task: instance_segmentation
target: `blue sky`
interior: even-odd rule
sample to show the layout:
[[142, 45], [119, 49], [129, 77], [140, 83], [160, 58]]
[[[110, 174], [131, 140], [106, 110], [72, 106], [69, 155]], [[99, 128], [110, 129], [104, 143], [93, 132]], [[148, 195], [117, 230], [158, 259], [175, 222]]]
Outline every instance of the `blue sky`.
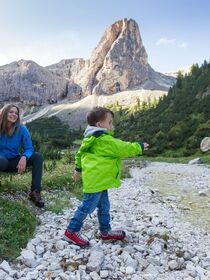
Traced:
[[124, 18], [132, 18], [138, 23], [142, 40], [147, 52], [150, 65], [156, 70], [162, 72], [170, 72], [195, 63], [201, 64], [205, 58], [208, 62], [210, 58], [210, 18], [209, 14], [210, 8], [210, 1], [206, 0], [127, 0], [15, 0], [0, 0], [0, 66], [15, 60], [26, 59], [30, 59], [44, 66], [58, 62], [62, 59], [81, 57], [86, 58], [90, 57], [92, 49], [97, 45], [106, 28], [117, 20]]

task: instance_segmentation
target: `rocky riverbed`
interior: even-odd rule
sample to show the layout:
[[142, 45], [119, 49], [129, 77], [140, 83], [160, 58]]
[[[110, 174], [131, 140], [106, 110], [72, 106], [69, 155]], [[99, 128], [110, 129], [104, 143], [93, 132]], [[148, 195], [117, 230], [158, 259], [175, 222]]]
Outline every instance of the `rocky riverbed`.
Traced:
[[85, 249], [81, 249], [62, 240], [63, 233], [75, 209], [79, 205], [79, 201], [71, 198], [72, 209], [64, 210], [62, 214], [57, 215], [50, 212], [46, 212], [40, 216], [41, 223], [38, 227], [33, 239], [28, 242], [27, 248], [23, 249], [21, 254], [16, 264], [10, 264], [5, 261], [0, 264], [0, 279], [41, 280], [47, 279], [64, 280], [95, 280], [104, 279], [159, 280], [210, 280], [210, 202], [209, 198], [210, 188], [210, 168], [200, 165], [158, 163], [148, 163], [145, 168], [131, 168], [132, 177], [123, 181], [120, 189], [110, 190], [111, 212], [113, 228], [122, 228], [126, 230], [127, 236], [123, 242], [119, 241], [114, 243], [103, 243], [98, 237], [98, 228], [96, 212], [86, 219], [82, 232], [90, 241], [91, 246]]

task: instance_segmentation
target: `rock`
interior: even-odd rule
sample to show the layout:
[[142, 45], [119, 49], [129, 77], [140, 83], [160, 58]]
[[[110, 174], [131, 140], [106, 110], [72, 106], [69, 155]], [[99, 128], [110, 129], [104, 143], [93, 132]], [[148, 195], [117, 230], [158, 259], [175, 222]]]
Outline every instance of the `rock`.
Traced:
[[178, 261], [172, 260], [170, 261], [169, 261], [168, 265], [170, 270], [174, 270], [178, 269], [179, 265], [177, 262]]
[[206, 137], [202, 139], [200, 146], [200, 148], [202, 152], [206, 152], [210, 150], [210, 137]]
[[45, 251], [44, 247], [40, 245], [37, 245], [36, 248], [36, 253], [39, 255], [43, 254]]
[[4, 270], [0, 269], [0, 280], [5, 280], [7, 276], [8, 277], [9, 276]]
[[199, 195], [202, 196], [208, 196], [208, 190], [201, 190], [203, 191], [199, 191]]
[[92, 280], [101, 280], [101, 278], [96, 271], [92, 272], [90, 274]]
[[35, 258], [36, 258], [35, 253], [32, 251], [27, 250], [23, 250], [21, 253], [21, 254], [20, 258], [25, 265], [32, 268], [36, 267], [38, 264], [38, 263]]
[[167, 91], [175, 82], [175, 78], [154, 71], [148, 62], [148, 57], [141, 38], [138, 25], [134, 20], [125, 18], [114, 23], [105, 31], [98, 45], [93, 51], [90, 59], [85, 60], [81, 58], [77, 59], [70, 59], [62, 60], [58, 63], [43, 67], [32, 61], [21, 60], [0, 67], [0, 102], [11, 100], [31, 105], [53, 104], [64, 98], [79, 99], [87, 95], [95, 94], [99, 95], [106, 94], [111, 94], [129, 89], [142, 88], [146, 89]]
[[189, 161], [188, 163], [191, 164], [201, 164], [202, 162], [203, 161], [199, 158], [195, 158], [195, 159]]
[[103, 251], [101, 247], [97, 246], [98, 247], [94, 247], [91, 251], [89, 259], [88, 258], [87, 269], [89, 269], [91, 271], [98, 271], [96, 272], [100, 271], [102, 264], [105, 258], [104, 252]]
[[13, 100], [13, 102], [21, 102], [25, 104], [32, 105], [41, 105], [50, 102], [50, 100], [55, 102], [65, 96], [66, 92], [66, 79], [58, 77], [43, 67], [30, 60], [19, 60], [21, 61], [11, 63], [0, 67], [0, 101], [2, 102], [6, 100]]
[[0, 269], [4, 270], [7, 274], [9, 274], [13, 271], [12, 270], [8, 262], [7, 261], [3, 261], [0, 265]]
[[151, 245], [151, 249], [156, 253], [154, 254], [158, 255], [162, 253], [164, 246], [163, 242], [159, 241], [160, 240], [155, 240]]
[[33, 270], [35, 271], [30, 271], [27, 276], [30, 280], [37, 280], [38, 278], [39, 273], [38, 270]]
[[131, 275], [135, 273], [135, 269], [131, 266], [127, 266], [126, 269], [126, 273], [127, 275]]
[[[116, 189], [109, 190], [110, 195], [112, 224], [113, 228], [124, 228], [124, 221], [127, 221], [126, 229], [129, 239], [112, 243], [106, 243], [99, 239], [96, 230], [98, 224], [96, 211], [91, 218], [87, 217], [83, 230], [89, 234], [95, 242], [94, 247], [82, 248], [62, 241], [63, 231], [79, 201], [72, 197], [70, 201], [72, 208], [59, 215], [48, 212], [40, 214], [40, 223], [35, 232], [35, 236], [14, 263], [4, 262], [0, 264], [0, 279], [9, 280], [13, 279], [26, 280], [41, 280], [45, 279], [66, 280], [91, 280], [110, 279], [115, 280], [119, 279], [126, 280], [147, 280], [162, 279], [167, 280], [184, 279], [188, 280], [199, 279], [206, 280], [210, 279], [210, 247], [209, 240], [210, 236], [208, 231], [195, 226], [183, 218], [183, 213], [176, 206], [175, 202], [170, 200], [165, 203], [164, 196], [157, 192], [151, 195], [150, 188], [157, 187], [160, 178], [164, 178], [164, 184], [174, 191], [186, 190], [190, 190], [192, 187], [198, 189], [194, 194], [198, 196], [198, 192], [207, 189], [210, 181], [209, 167], [183, 164], [151, 163], [143, 169], [132, 168], [131, 173], [133, 177], [123, 180], [120, 192]], [[206, 222], [201, 215], [198, 222], [206, 226]], [[202, 211], [207, 211], [202, 204]], [[44, 254], [39, 252], [44, 249]]]
[[56, 242], [55, 246], [57, 250], [65, 250], [63, 249], [67, 248], [68, 244], [66, 241], [60, 240]]
[[107, 270], [101, 270], [100, 273], [100, 277], [103, 279], [108, 277], [109, 275], [109, 271]]

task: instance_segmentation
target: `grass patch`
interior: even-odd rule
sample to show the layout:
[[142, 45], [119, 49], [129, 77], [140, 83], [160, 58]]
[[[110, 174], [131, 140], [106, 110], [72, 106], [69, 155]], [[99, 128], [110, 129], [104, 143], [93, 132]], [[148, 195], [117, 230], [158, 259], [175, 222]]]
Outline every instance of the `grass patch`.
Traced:
[[[5, 173], [1, 174], [0, 199], [0, 259], [13, 260], [20, 254], [21, 248], [24, 248], [27, 244], [28, 240], [32, 237], [33, 233], [38, 222], [34, 214], [32, 214], [27, 203], [27, 197], [26, 193], [30, 191], [31, 181], [32, 176], [31, 171], [29, 171], [22, 175], [15, 173], [9, 174]], [[70, 164], [66, 162], [66, 157], [58, 161], [45, 161], [46, 167], [44, 171], [42, 183], [43, 191], [43, 196], [47, 206], [42, 211], [51, 211], [55, 213], [60, 213], [65, 208], [70, 208], [71, 206], [69, 200], [71, 196], [75, 196], [80, 200], [82, 196], [82, 182], [74, 183], [71, 179], [74, 167], [73, 163]], [[11, 201], [5, 199], [5, 194], [8, 198], [8, 195], [15, 198], [20, 197], [20, 201]]]
[[72, 195], [71, 193], [64, 191], [58, 191], [60, 192], [53, 193], [49, 193], [45, 195], [45, 199], [48, 201], [49, 201], [47, 206], [45, 208], [46, 211], [50, 211], [57, 214], [61, 213], [65, 208], [69, 208], [71, 207], [70, 202], [70, 198]]
[[20, 253], [21, 248], [24, 248], [27, 244], [28, 239], [32, 237], [35, 228], [38, 223], [37, 219], [33, 216], [29, 210], [23, 203], [19, 202], [10, 201], [5, 199], [0, 199], [0, 241], [1, 239], [0, 246], [0, 258], [8, 260], [14, 260]]

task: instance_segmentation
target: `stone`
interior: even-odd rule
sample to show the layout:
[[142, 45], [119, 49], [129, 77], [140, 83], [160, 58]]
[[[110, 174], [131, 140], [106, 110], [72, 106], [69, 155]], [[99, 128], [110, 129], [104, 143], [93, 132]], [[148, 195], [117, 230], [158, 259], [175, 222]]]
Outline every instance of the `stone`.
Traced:
[[29, 267], [33, 268], [37, 266], [38, 264], [38, 263], [35, 258], [36, 257], [34, 252], [32, 251], [27, 250], [23, 250], [21, 253], [21, 259], [24, 264]]
[[176, 270], [179, 266], [179, 264], [174, 260], [170, 260], [172, 261], [169, 261], [168, 265], [170, 270]]
[[105, 258], [104, 252], [103, 251], [101, 247], [99, 246], [94, 247], [92, 250], [91, 249], [89, 260], [88, 258], [87, 269], [89, 269], [91, 271], [98, 271], [96, 272], [100, 271], [102, 265]]
[[9, 276], [4, 270], [0, 269], [0, 280], [5, 280], [6, 277]]
[[100, 277], [103, 279], [108, 277], [109, 275], [109, 271], [107, 270], [101, 270], [100, 273]]
[[207, 190], [201, 190], [200, 192], [199, 190], [199, 195], [202, 196], [208, 196], [208, 192], [210, 191]]
[[210, 150], [210, 137], [207, 137], [203, 138], [200, 144], [200, 148], [202, 152], [206, 152]]
[[[59, 215], [48, 212], [40, 213], [40, 223], [36, 230], [33, 242], [22, 251], [21, 255], [13, 264], [5, 261], [0, 264], [0, 280], [18, 279], [23, 280], [41, 280], [45, 279], [66, 280], [98, 280], [102, 279], [123, 280], [179, 280], [183, 279], [190, 280], [196, 279], [205, 280], [210, 279], [210, 255], [209, 232], [194, 225], [184, 219], [182, 211], [177, 208], [173, 201], [166, 201], [156, 191], [152, 196], [155, 201], [151, 202], [151, 188], [158, 185], [156, 180], [163, 174], [170, 190], [174, 188], [180, 188], [187, 190], [193, 187], [198, 190], [194, 194], [199, 196], [198, 191], [206, 190], [210, 180], [209, 167], [184, 164], [150, 163], [144, 168], [131, 168], [131, 178], [123, 180], [120, 192], [116, 189], [109, 190], [110, 194], [112, 226], [118, 228], [124, 228], [124, 221], [133, 219], [133, 227], [129, 229], [129, 241], [105, 242], [98, 238], [96, 231], [98, 224], [96, 212], [85, 220], [87, 231], [95, 241], [94, 247], [81, 248], [66, 243], [66, 248], [62, 250], [62, 242], [60, 243], [62, 237], [61, 228], [65, 229], [75, 209], [80, 202], [74, 198], [70, 198], [72, 208]], [[161, 217], [162, 222], [155, 226], [152, 221], [154, 217]], [[37, 248], [44, 248], [45, 252], [42, 257]], [[28, 265], [26, 261], [35, 262], [38, 266]], [[156, 248], [157, 243], [161, 245], [162, 252]], [[206, 225], [201, 215], [198, 220]], [[169, 230], [167, 226], [169, 222], [172, 226]], [[8, 271], [11, 267], [9, 274], [4, 271]], [[83, 233], [86, 237], [86, 229]]]
[[28, 105], [37, 105], [39, 106], [46, 103], [54, 101], [55, 102], [65, 96], [67, 83], [65, 79], [52, 74], [50, 71], [32, 61], [28, 60], [19, 60], [21, 61], [11, 63], [0, 67], [0, 101], [8, 100], [13, 100], [13, 102], [21, 102]]
[[200, 158], [196, 158], [191, 160], [187, 163], [192, 164], [201, 164], [202, 162], [202, 160]]
[[127, 275], [131, 275], [135, 273], [135, 269], [131, 266], [127, 266], [126, 269], [126, 273]]
[[101, 280], [101, 278], [96, 271], [92, 271], [94, 272], [90, 272], [91, 279], [94, 280]]
[[0, 269], [4, 270], [7, 274], [11, 274], [10, 273], [12, 270], [8, 262], [4, 260], [0, 265]]

